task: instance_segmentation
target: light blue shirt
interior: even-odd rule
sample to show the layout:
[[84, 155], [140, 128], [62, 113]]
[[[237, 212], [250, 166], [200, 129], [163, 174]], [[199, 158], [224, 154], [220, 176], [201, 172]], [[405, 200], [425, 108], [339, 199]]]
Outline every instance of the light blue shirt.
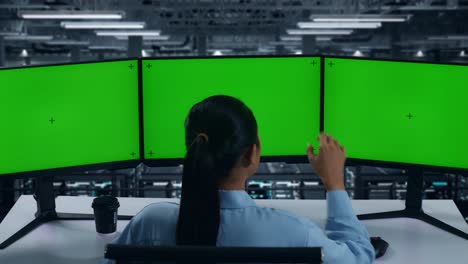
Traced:
[[[366, 229], [359, 221], [354, 213], [347, 193], [341, 190], [327, 192], [327, 206], [328, 214], [325, 232], [319, 227], [308, 219], [296, 216], [286, 211], [277, 209], [258, 207], [245, 191], [220, 191], [220, 200], [221, 216], [217, 242], [217, 246], [275, 247], [322, 247], [324, 258], [324, 263], [343, 263], [350, 264], [357, 263], [361, 264], [372, 263], [375, 257], [375, 253], [369, 239], [369, 235]], [[175, 237], [179, 208], [178, 204], [165, 202], [151, 204], [144, 208], [126, 227], [122, 234], [112, 243], [139, 245], [175, 245]], [[102, 263], [112, 263], [106, 260]]]

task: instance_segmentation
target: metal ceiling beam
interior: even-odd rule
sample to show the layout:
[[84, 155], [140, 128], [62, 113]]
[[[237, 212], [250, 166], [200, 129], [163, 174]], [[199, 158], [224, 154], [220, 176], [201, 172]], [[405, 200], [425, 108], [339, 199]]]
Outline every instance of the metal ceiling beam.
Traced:
[[50, 7], [49, 5], [39, 4], [0, 4], [0, 9], [38, 9], [50, 9]]
[[5, 62], [5, 44], [4, 37], [2, 36], [0, 36], [0, 67], [4, 67], [6, 63]]
[[140, 57], [143, 46], [143, 37], [141, 36], [130, 36], [128, 39], [128, 56], [131, 57]]

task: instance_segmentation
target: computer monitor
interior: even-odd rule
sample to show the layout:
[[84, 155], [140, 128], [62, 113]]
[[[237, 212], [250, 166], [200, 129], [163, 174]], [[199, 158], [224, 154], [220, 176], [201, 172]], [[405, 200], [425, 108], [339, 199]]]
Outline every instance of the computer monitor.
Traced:
[[459, 169], [468, 169], [468, 162], [465, 151], [468, 147], [468, 109], [465, 102], [468, 97], [468, 66], [409, 62], [381, 61], [362, 59], [326, 58], [324, 64], [324, 131], [336, 137], [346, 148], [348, 158], [360, 159], [362, 164], [374, 164], [378, 163], [401, 166], [401, 164]]
[[76, 167], [91, 168], [100, 164], [99, 168], [109, 168], [118, 167], [120, 163], [137, 164], [140, 157], [139, 139], [138, 60], [117, 61], [9, 69], [0, 69], [0, 118], [2, 125], [0, 132], [0, 175], [13, 174], [21, 174], [28, 175], [32, 173], [46, 174]]
[[262, 156], [268, 158], [281, 157], [281, 160], [298, 159], [305, 157], [307, 143], [315, 144], [320, 124], [320, 57], [267, 57], [247, 58], [236, 58], [147, 59], [142, 61], [143, 93], [144, 158], [148, 160], [170, 161], [182, 159], [186, 154], [184, 123], [191, 107], [209, 96], [222, 94], [237, 97], [251, 108], [257, 120], [262, 147]]

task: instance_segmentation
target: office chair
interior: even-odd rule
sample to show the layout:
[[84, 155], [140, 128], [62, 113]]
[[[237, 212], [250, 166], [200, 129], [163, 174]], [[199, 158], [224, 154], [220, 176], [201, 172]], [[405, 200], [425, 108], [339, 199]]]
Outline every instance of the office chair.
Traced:
[[307, 263], [311, 264], [322, 263], [322, 252], [320, 247], [302, 247], [298, 248], [276, 247], [222, 247], [200, 246], [138, 246], [110, 244], [106, 247], [105, 258], [115, 260], [116, 264], [141, 264], [170, 262], [198, 264], [199, 263], [295, 263]]

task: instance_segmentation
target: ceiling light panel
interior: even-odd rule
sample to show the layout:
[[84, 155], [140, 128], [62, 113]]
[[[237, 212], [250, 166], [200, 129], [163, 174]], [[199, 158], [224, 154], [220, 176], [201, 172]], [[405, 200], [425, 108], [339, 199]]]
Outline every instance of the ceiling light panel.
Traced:
[[25, 19], [77, 19], [81, 20], [88, 19], [96, 20], [105, 19], [121, 19], [125, 17], [125, 12], [121, 11], [104, 11], [100, 12], [90, 11], [64, 11], [58, 10], [60, 11], [20, 11], [18, 14], [19, 17]]
[[302, 29], [374, 29], [378, 28], [382, 26], [381, 22], [301, 22], [297, 23], [298, 27]]
[[73, 21], [68, 21], [64, 22], [61, 22], [61, 27], [67, 29], [142, 29], [146, 26], [145, 22], [119, 22], [121, 21], [113, 22], [104, 21], [94, 22], [86, 22], [81, 21], [77, 22]]
[[97, 36], [145, 36], [160, 36], [161, 31], [159, 30], [151, 30], [127, 31], [107, 30], [97, 30], [95, 32]]
[[352, 30], [348, 30], [344, 29], [340, 30], [317, 30], [299, 29], [290, 29], [286, 31], [290, 35], [349, 35], [354, 31]]
[[309, 18], [315, 22], [403, 22], [408, 21], [411, 17], [411, 15], [370, 15], [362, 14], [360, 15], [313, 15]]

